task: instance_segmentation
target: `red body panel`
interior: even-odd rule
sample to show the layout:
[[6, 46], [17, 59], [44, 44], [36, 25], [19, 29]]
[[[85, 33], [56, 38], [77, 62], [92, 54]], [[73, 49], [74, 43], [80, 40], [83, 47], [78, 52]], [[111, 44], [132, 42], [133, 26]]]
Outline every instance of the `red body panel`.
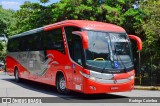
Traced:
[[[84, 82], [84, 88], [85, 88], [83, 92], [86, 94], [102, 93], [105, 93], [118, 92], [131, 91], [134, 87], [134, 80], [132, 80], [129, 82], [122, 84], [105, 84], [97, 83], [93, 81], [85, 79]], [[95, 88], [93, 89], [91, 89], [91, 86]]]
[[[85, 88], [83, 92], [87, 94], [99, 93], [103, 93], [118, 92], [131, 91], [134, 87], [134, 79], [128, 82], [121, 84], [104, 84], [90, 80], [89, 80], [85, 78], [84, 79], [84, 88]], [[126, 78], [134, 74], [134, 70], [132, 71], [127, 73], [119, 74], [115, 74], [116, 77], [113, 79], [116, 80]], [[92, 89], [91, 90], [91, 85], [92, 87], [93, 88], [94, 86], [94, 89]]]

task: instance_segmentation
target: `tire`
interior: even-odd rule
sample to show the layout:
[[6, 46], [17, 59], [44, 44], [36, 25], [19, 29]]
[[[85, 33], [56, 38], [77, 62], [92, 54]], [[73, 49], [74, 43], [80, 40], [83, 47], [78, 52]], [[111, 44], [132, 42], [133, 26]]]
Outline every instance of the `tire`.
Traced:
[[18, 70], [16, 67], [15, 71], [15, 75], [14, 73], [15, 79], [16, 82], [20, 82], [21, 78], [20, 80]]
[[65, 78], [63, 74], [61, 74], [56, 77], [58, 77], [56, 81], [56, 87], [58, 92], [62, 94], [68, 94], [69, 91], [67, 90], [66, 86], [66, 82]]

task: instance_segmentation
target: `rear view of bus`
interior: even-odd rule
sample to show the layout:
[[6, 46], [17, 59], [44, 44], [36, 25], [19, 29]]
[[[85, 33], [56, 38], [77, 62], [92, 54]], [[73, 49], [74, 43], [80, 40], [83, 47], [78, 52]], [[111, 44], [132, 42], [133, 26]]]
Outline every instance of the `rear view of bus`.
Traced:
[[[134, 39], [137, 43], [137, 47], [139, 51], [142, 49], [142, 44], [141, 40], [137, 36], [131, 35], [127, 35], [126, 31], [122, 28], [116, 25], [99, 22], [94, 21], [76, 20], [67, 20], [62, 22], [61, 22], [42, 27], [28, 32], [24, 34], [19, 34], [16, 38], [16, 36], [9, 39], [9, 44], [11, 40], [12, 41], [16, 41], [17, 38], [20, 43], [23, 36], [24, 37], [32, 37], [36, 36], [35, 41], [32, 39], [34, 43], [38, 41], [38, 43], [42, 42], [41, 46], [37, 46], [36, 49], [32, 49], [32, 45], [22, 51], [17, 50], [12, 52], [8, 51], [8, 54], [6, 59], [7, 63], [7, 68], [9, 75], [14, 75], [17, 81], [22, 78], [31, 80], [52, 85], [57, 87], [57, 90], [61, 93], [67, 93], [67, 91], [71, 90], [87, 94], [102, 93], [117, 92], [130, 91], [134, 88], [134, 84], [135, 72], [134, 68], [132, 52], [130, 39]], [[22, 61], [21, 57], [25, 57]], [[42, 63], [46, 63], [45, 65], [41, 65]], [[42, 74], [42, 66], [44, 66]], [[39, 55], [43, 53], [44, 56]], [[50, 61], [51, 62], [45, 62]]]

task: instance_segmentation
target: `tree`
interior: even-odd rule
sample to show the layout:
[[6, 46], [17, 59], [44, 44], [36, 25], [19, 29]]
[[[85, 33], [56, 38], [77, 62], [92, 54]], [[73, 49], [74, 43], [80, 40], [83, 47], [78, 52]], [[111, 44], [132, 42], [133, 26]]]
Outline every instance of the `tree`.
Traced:
[[0, 21], [0, 32], [1, 34], [5, 33], [5, 31], [7, 27], [5, 23], [1, 20]]
[[14, 12], [11, 10], [7, 10], [2, 8], [2, 6], [0, 6], [0, 34], [7, 33], [7, 30], [9, 29], [7, 29], [10, 24], [11, 26], [12, 20], [12, 16]]
[[[15, 18], [13, 18], [14, 11], [12, 10], [7, 10], [2, 8], [2, 6], [0, 6], [0, 35], [3, 34], [10, 34], [11, 32], [11, 30], [14, 25], [15, 21], [14, 22]], [[6, 43], [4, 41], [0, 41], [0, 60], [4, 59], [6, 54]]]
[[47, 3], [51, 0], [38, 0], [45, 5], [45, 3]]
[[15, 17], [19, 20], [17, 20], [16, 24], [18, 31], [18, 33], [30, 30], [35, 28], [45, 26], [43, 25], [51, 24], [52, 21], [50, 20], [52, 19], [51, 8], [50, 6], [46, 7], [41, 5], [38, 3], [32, 3], [28, 1], [26, 2], [22, 5], [21, 4], [21, 9], [16, 12]]
[[121, 18], [124, 12], [126, 12], [132, 6], [131, 3], [133, 3], [129, 0], [94, 0], [61, 0], [60, 3], [55, 4], [55, 9], [54, 7], [52, 11], [53, 13], [53, 18], [55, 22], [67, 19], [78, 19], [93, 20], [107, 22], [120, 25], [122, 24]]
[[160, 68], [160, 42], [159, 44], [160, 40], [160, 7], [159, 9], [160, 5], [160, 0], [148, 0], [144, 2], [143, 2], [141, 6], [141, 7], [145, 12], [146, 14], [144, 19], [145, 19], [142, 25], [144, 26], [142, 27], [145, 33], [144, 49], [143, 52], [144, 56], [146, 56], [149, 58], [146, 58], [144, 64], [149, 64], [147, 63], [151, 64], [150, 63], [152, 64], [151, 68], [155, 67], [155, 70], [159, 70]]
[[51, 0], [38, 0], [42, 3], [46, 3], [50, 1]]

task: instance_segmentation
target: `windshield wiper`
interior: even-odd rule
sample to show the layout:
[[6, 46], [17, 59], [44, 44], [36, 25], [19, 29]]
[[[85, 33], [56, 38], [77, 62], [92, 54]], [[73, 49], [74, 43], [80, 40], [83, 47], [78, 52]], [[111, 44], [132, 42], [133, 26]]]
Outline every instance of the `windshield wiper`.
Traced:
[[[109, 59], [111, 62], [112, 68], [113, 66], [113, 64], [114, 60], [112, 51], [111, 46], [112, 48], [111, 44], [111, 40], [110, 35], [108, 35], [109, 37], [108, 38], [110, 39], [107, 39], [108, 46], [109, 52]], [[107, 60], [106, 63], [102, 69], [101, 72], [102, 74], [103, 72], [107, 66]]]
[[117, 49], [115, 45], [114, 46], [115, 50], [115, 54], [117, 58], [117, 62], [119, 57], [119, 59], [122, 64], [124, 68], [124, 71], [127, 72], [127, 68], [126, 67], [119, 54], [117, 54]]

